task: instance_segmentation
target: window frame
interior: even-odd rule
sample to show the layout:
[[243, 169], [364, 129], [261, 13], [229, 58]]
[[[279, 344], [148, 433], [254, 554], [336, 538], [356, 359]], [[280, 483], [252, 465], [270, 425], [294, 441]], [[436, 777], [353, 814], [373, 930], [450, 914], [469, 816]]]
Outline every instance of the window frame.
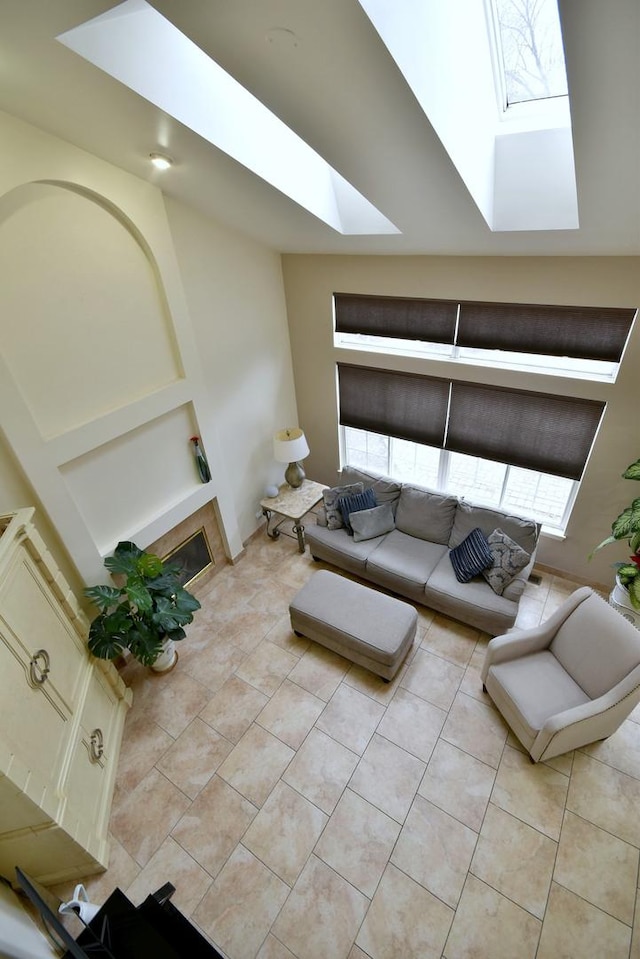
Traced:
[[[488, 502], [483, 500], [481, 495], [473, 500], [474, 505], [483, 506], [492, 509], [506, 509], [515, 514], [534, 519], [542, 524], [543, 533], [556, 537], [563, 538], [576, 499], [580, 484], [579, 480], [567, 480], [571, 485], [560, 520], [557, 524], [532, 512], [520, 514], [510, 506], [504, 507], [503, 505], [511, 469], [521, 468], [507, 464], [501, 464], [505, 469], [498, 502]], [[453, 451], [431, 447], [438, 455], [438, 464], [437, 479], [436, 484], [418, 483], [441, 494], [460, 495], [449, 483]], [[384, 434], [376, 434], [372, 431], [360, 430], [360, 432], [383, 437], [387, 442], [387, 465], [384, 471], [368, 465], [362, 467], [389, 476], [394, 476], [391, 468], [392, 458], [392, 447], [395, 437]], [[346, 430], [355, 428], [338, 424], [340, 468], [354, 464], [349, 462], [347, 454], [347, 445]], [[553, 476], [553, 475], [531, 470], [539, 476]], [[482, 460], [478, 457], [468, 457], [474, 459]], [[402, 482], [412, 482], [408, 480], [398, 480]], [[408, 439], [401, 442], [414, 442]], [[466, 499], [465, 494], [461, 498]]]

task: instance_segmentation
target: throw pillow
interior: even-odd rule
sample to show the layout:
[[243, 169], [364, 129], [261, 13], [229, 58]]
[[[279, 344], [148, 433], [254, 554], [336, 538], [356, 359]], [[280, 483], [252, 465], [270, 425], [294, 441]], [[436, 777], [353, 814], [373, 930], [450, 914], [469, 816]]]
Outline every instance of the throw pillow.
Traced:
[[347, 496], [338, 497], [338, 503], [342, 516], [343, 523], [349, 535], [354, 534], [350, 523], [350, 514], [364, 509], [369, 509], [375, 507], [377, 503], [373, 490], [367, 489], [362, 492]]
[[492, 565], [493, 559], [487, 538], [479, 528], [474, 528], [459, 545], [450, 551], [449, 555], [457, 580], [463, 583], [467, 583], [475, 576], [479, 575], [483, 570]]
[[352, 466], [345, 465], [340, 473], [341, 483], [363, 483], [363, 488], [372, 488], [376, 497], [378, 505], [388, 501], [392, 502], [394, 510], [396, 510], [402, 487], [401, 483], [390, 478]]
[[415, 487], [404, 483], [400, 496], [396, 513], [396, 528], [414, 537], [433, 543], [444, 545], [448, 544], [455, 516], [458, 501], [456, 497], [437, 494], [422, 487]]
[[326, 513], [327, 527], [332, 530], [342, 528], [343, 524], [342, 514], [338, 505], [338, 501], [339, 497], [363, 492], [364, 487], [362, 481], [357, 483], [331, 488], [323, 491], [323, 500]]
[[358, 542], [376, 537], [388, 532], [395, 528], [392, 502], [387, 502], [375, 507], [352, 512], [349, 518], [353, 533], [354, 541]]
[[500, 529], [498, 528], [491, 533], [487, 539], [492, 558], [492, 564], [481, 573], [495, 592], [500, 596], [516, 576], [530, 561], [530, 555]]
[[500, 511], [474, 505], [460, 500], [457, 507], [453, 527], [448, 545], [453, 548], [459, 545], [474, 528], [479, 527], [488, 537], [497, 527], [501, 529], [524, 549], [531, 554], [535, 550], [540, 530], [539, 524], [534, 521], [512, 516]]

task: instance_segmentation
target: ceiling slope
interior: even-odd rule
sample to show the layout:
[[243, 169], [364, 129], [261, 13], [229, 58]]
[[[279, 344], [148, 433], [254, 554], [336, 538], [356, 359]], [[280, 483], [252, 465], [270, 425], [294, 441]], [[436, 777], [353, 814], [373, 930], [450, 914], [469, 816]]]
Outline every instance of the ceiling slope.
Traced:
[[[571, 103], [580, 224], [579, 230], [491, 233], [427, 119], [357, 0], [153, 0], [152, 5], [294, 130], [401, 231], [398, 235], [343, 236], [170, 116], [57, 42], [56, 36], [118, 5], [110, 0], [4, 0], [0, 6], [0, 108], [69, 141], [134, 174], [158, 184], [168, 194], [282, 252], [487, 255], [640, 255], [640, 76], [637, 70], [637, 50], [640, 45], [640, 4], [635, 0], [560, 0]], [[150, 170], [147, 154], [161, 147], [175, 158], [175, 165], [163, 175]]]

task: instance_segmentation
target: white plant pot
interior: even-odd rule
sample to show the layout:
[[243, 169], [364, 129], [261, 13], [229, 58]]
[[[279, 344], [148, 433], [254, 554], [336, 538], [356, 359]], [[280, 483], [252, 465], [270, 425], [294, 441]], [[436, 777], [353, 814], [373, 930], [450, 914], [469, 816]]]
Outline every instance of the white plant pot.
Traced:
[[616, 576], [616, 583], [609, 597], [609, 603], [615, 608], [629, 621], [640, 629], [640, 611], [634, 608], [629, 597], [628, 589], [620, 583], [618, 576]]
[[177, 662], [178, 656], [174, 641], [168, 638], [164, 638], [162, 645], [162, 651], [150, 668], [155, 672], [160, 673], [165, 673], [173, 669]]

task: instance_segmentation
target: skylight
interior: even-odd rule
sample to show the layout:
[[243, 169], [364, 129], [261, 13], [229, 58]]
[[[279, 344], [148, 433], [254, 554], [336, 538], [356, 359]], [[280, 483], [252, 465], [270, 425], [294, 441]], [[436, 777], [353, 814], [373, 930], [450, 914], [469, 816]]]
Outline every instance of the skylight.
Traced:
[[562, 39], [557, 0], [493, 0], [504, 82], [506, 106], [523, 102], [565, 96], [568, 92]]
[[[569, 97], [565, 95], [536, 101], [534, 106], [520, 101], [506, 111], [507, 94], [496, 96], [497, 15], [491, 15], [491, 0], [438, 0], [358, 0], [401, 71], [491, 231], [570, 230], [579, 226]], [[534, 89], [532, 60], [540, 56], [540, 46], [552, 16], [542, 10], [549, 0], [500, 0], [501, 7], [511, 6], [528, 12], [528, 19], [516, 21], [514, 11], [502, 13], [515, 50], [513, 68], [508, 65], [510, 98]], [[556, 52], [562, 48], [561, 39], [541, 59], [544, 68], [538, 75], [535, 89], [539, 92], [555, 73]], [[521, 47], [513, 40], [518, 35]]]
[[343, 234], [394, 234], [400, 231], [316, 152], [194, 43], [144, 0], [126, 0], [120, 5], [58, 36], [59, 41], [207, 140], [337, 231]]

